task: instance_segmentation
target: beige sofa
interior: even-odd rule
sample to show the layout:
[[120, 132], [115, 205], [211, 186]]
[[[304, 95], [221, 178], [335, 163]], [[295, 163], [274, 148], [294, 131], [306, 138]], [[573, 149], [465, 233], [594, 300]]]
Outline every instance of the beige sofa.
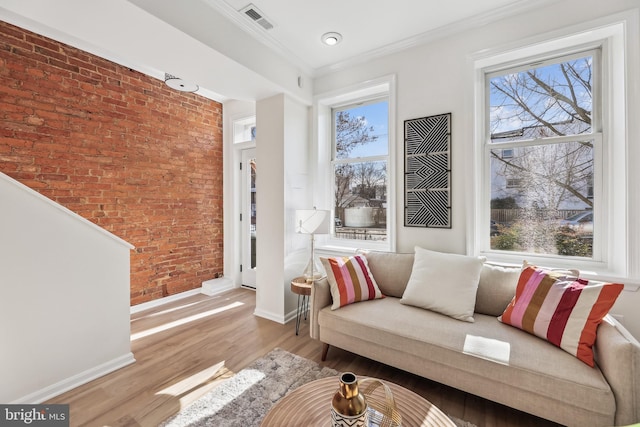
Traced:
[[386, 298], [360, 302], [331, 310], [332, 301], [329, 284], [325, 278], [316, 282], [311, 295], [311, 336], [324, 344], [323, 361], [331, 345], [532, 414], [569, 426], [602, 426], [625, 425], [640, 422], [640, 344], [617, 322], [608, 315], [598, 329], [595, 351], [597, 366], [593, 369], [571, 355], [541, 339], [498, 321], [496, 317], [506, 307], [514, 293], [499, 289], [487, 281], [487, 276], [481, 275], [477, 293], [474, 323], [464, 322], [427, 310], [398, 303], [412, 271], [413, 254], [367, 253], [366, 257], [372, 274]]

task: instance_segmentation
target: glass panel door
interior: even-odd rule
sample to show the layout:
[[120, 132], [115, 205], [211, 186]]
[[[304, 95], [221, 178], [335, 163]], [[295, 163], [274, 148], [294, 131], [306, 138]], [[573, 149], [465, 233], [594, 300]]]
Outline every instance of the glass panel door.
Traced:
[[256, 268], [257, 264], [256, 255], [256, 171], [256, 149], [247, 149], [242, 151], [242, 215], [241, 219], [242, 241], [242, 285], [251, 288], [256, 288]]

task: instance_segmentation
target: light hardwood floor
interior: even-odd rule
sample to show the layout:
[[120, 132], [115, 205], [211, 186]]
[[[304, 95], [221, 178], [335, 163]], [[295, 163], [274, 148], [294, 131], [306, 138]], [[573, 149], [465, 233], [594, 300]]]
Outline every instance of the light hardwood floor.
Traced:
[[321, 344], [309, 337], [308, 321], [302, 321], [299, 337], [295, 335], [295, 321], [282, 325], [253, 315], [255, 307], [255, 292], [243, 289], [235, 289], [213, 297], [196, 295], [136, 314], [131, 316], [132, 350], [137, 362], [57, 397], [48, 403], [69, 403], [71, 426], [155, 426], [261, 356], [278, 347], [341, 371], [351, 371], [359, 375], [373, 376], [397, 383], [418, 393], [450, 415], [469, 421], [480, 427], [555, 427], [555, 424], [373, 361], [336, 348], [331, 348], [326, 362], [320, 362]]

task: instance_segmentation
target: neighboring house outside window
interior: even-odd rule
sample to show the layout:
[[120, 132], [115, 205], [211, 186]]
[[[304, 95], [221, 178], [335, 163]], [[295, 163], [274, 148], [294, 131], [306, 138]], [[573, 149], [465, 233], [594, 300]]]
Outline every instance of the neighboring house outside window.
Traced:
[[[506, 184], [505, 188], [508, 189], [521, 189], [523, 186], [523, 179], [521, 178], [506, 178]], [[514, 197], [512, 196], [507, 196], [507, 194], [515, 194], [517, 198], [522, 193], [519, 191], [517, 192], [505, 192], [502, 194], [506, 194], [502, 197]], [[499, 190], [495, 193], [500, 194]]]
[[339, 239], [387, 241], [387, 177], [389, 148], [388, 137], [388, 100], [384, 98], [332, 109], [333, 125], [333, 145], [332, 165], [334, 188], [333, 207], [337, 224], [332, 235]]
[[[526, 68], [521, 66], [486, 74], [489, 101], [485, 119], [492, 132], [484, 153], [490, 158], [491, 202], [510, 197], [515, 203], [508, 213], [501, 209], [492, 209], [491, 218], [499, 224], [499, 233], [491, 238], [491, 249], [568, 256], [593, 257], [593, 232], [583, 233], [581, 229], [566, 227], [561, 221], [581, 210], [592, 210], [598, 199], [589, 196], [588, 181], [593, 175], [595, 161], [602, 164], [602, 159], [597, 157], [595, 146], [603, 143], [598, 114], [602, 109], [593, 106], [601, 101], [593, 97], [600, 92], [600, 71], [594, 68], [599, 66], [600, 50], [591, 50], [573, 54], [556, 57]], [[511, 150], [508, 157], [504, 156], [505, 150]]]
[[626, 143], [624, 136], [625, 101], [614, 95], [624, 93], [624, 45], [621, 41], [622, 25], [616, 24], [544, 42], [478, 59], [474, 63], [476, 78], [476, 139], [475, 160], [477, 181], [472, 184], [476, 190], [471, 252], [488, 256], [491, 260], [518, 263], [523, 259], [547, 266], [566, 266], [566, 258], [571, 257], [571, 265], [594, 271], [626, 274], [626, 221], [616, 220], [624, 217], [626, 198], [612, 195], [604, 189], [626, 192], [623, 157]]

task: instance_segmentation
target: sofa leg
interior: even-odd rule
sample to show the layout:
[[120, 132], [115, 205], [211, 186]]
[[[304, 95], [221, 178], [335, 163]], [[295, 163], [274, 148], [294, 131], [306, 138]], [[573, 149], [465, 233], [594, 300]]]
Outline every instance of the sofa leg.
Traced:
[[328, 351], [330, 346], [329, 344], [323, 343], [322, 355], [321, 356], [321, 361], [325, 361], [327, 356]]

